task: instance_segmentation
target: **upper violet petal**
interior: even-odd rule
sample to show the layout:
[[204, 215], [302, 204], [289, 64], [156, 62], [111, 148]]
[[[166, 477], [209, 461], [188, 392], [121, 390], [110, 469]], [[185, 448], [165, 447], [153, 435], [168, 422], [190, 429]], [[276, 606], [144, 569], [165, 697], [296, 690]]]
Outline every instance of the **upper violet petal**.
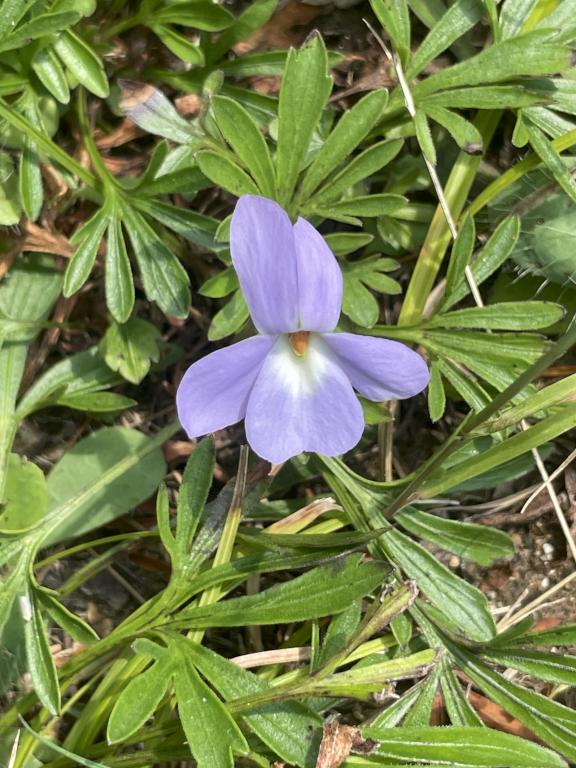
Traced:
[[246, 413], [245, 425], [248, 442], [256, 453], [273, 463], [280, 463], [304, 451], [313, 451], [330, 456], [341, 454], [355, 446], [362, 436], [364, 425], [362, 409], [348, 378], [327, 346], [318, 334], [311, 334], [305, 353], [300, 357], [294, 354], [287, 336], [280, 336], [264, 362], [250, 395]]
[[322, 332], [334, 330], [338, 322], [341, 310], [343, 290], [343, 277], [338, 262], [321, 234], [305, 219], [299, 218], [294, 226], [295, 247], [297, 259], [298, 282], [299, 327], [304, 330]]
[[420, 393], [429, 383], [429, 371], [426, 363], [420, 355], [405, 345], [396, 341], [385, 339], [347, 333], [323, 334], [323, 338], [335, 354], [355, 389], [370, 400], [379, 401], [408, 398]]
[[273, 334], [297, 331], [298, 313], [298, 286], [293, 227], [287, 214], [275, 201], [255, 195], [244, 195], [238, 200], [231, 222], [231, 256], [246, 301], [256, 328], [262, 333]]
[[252, 388], [267, 354], [274, 345], [275, 336], [255, 336], [209, 354], [188, 368], [178, 388], [176, 399], [179, 420], [190, 438], [195, 437], [224, 428], [241, 420], [245, 416], [247, 402]]

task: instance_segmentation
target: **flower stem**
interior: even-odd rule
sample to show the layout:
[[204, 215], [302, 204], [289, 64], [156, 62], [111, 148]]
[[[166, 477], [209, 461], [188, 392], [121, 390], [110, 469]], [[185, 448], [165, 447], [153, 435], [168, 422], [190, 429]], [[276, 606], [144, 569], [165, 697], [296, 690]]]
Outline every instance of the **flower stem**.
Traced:
[[[426, 301], [431, 291], [451, 238], [449, 226], [441, 206], [438, 206], [431, 223], [408, 287], [399, 320], [400, 325], [415, 325], [421, 320]], [[460, 152], [445, 188], [445, 195], [448, 206], [454, 217], [458, 218], [464, 208], [467, 196], [475, 177], [483, 156]], [[482, 136], [484, 147], [488, 145], [496, 129], [502, 113], [499, 111], [479, 112], [475, 124]]]

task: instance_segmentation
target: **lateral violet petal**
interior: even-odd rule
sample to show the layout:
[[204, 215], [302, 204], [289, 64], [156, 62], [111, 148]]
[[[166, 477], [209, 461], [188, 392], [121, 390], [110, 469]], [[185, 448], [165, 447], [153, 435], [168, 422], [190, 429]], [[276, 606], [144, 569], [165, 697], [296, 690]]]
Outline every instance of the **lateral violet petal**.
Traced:
[[299, 218], [294, 226], [294, 234], [298, 276], [299, 320], [299, 327], [304, 330], [320, 332], [332, 331], [337, 325], [341, 311], [343, 288], [343, 278], [341, 270], [335, 257], [321, 234], [305, 219]]
[[300, 357], [293, 352], [288, 337], [280, 336], [266, 358], [250, 394], [245, 419], [245, 425], [248, 442], [256, 453], [273, 463], [280, 463], [304, 451], [312, 451], [331, 456], [341, 454], [355, 446], [362, 436], [364, 425], [362, 408], [347, 377], [328, 347], [318, 334], [311, 334], [304, 354]]
[[214, 352], [201, 359], [188, 368], [178, 388], [176, 399], [179, 420], [190, 438], [195, 437], [224, 428], [241, 420], [245, 415], [249, 395], [267, 354], [273, 347], [276, 337], [272, 336], [255, 336]]
[[347, 333], [335, 333], [323, 334], [323, 338], [336, 355], [339, 362], [346, 373], [355, 389], [370, 400], [378, 401], [409, 398], [421, 392], [429, 383], [429, 371], [426, 363], [420, 355], [402, 343], [391, 340]]
[[237, 272], [242, 290], [255, 325], [259, 332], [268, 334], [287, 333], [297, 330], [298, 314], [298, 284], [293, 227], [287, 214], [276, 202], [256, 195], [244, 195], [238, 201], [232, 218], [230, 235], [232, 261]]

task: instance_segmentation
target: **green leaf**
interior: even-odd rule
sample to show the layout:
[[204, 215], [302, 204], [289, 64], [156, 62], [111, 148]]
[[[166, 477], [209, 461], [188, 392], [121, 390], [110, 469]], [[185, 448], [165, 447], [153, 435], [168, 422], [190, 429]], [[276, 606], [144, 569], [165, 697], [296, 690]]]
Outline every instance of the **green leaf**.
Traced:
[[422, 726], [428, 726], [430, 723], [431, 714], [438, 687], [439, 677], [442, 669], [439, 663], [430, 673], [423, 682], [419, 696], [404, 719], [404, 725], [409, 727]]
[[187, 318], [190, 304], [189, 279], [188, 275], [178, 259], [163, 242], [142, 215], [129, 206], [124, 206], [122, 214], [142, 277], [145, 292], [148, 299], [157, 303], [164, 313], [177, 318]]
[[108, 721], [106, 737], [109, 744], [114, 744], [126, 740], [142, 727], [153, 715], [166, 693], [170, 685], [175, 662], [173, 658], [168, 656], [155, 662], [143, 672], [128, 680], [127, 684], [123, 687], [113, 707]]
[[420, 694], [420, 687], [423, 683], [418, 683], [411, 687], [408, 691], [378, 714], [372, 723], [372, 727], [377, 728], [392, 728], [396, 726], [401, 722], [417, 701]]
[[279, 98], [277, 156], [276, 160], [279, 203], [285, 207], [289, 204], [298, 176], [304, 165], [312, 136], [320, 120], [332, 88], [332, 80], [327, 74], [328, 61], [325, 47], [320, 35], [314, 35], [297, 51], [291, 48], [286, 63]]
[[468, 308], [438, 315], [426, 323], [426, 327], [431, 328], [441, 327], [448, 328], [476, 328], [520, 331], [547, 328], [562, 319], [565, 314], [565, 310], [561, 305], [550, 302], [540, 301], [519, 301], [498, 303], [483, 307]]
[[547, 410], [553, 406], [574, 402], [576, 387], [576, 372], [566, 378], [551, 384], [520, 403], [504, 410], [496, 418], [485, 425], [485, 431], [496, 432], [516, 424], [521, 420]]
[[549, 32], [536, 30], [492, 45], [478, 54], [435, 73], [414, 86], [413, 92], [417, 103], [422, 96], [441, 90], [469, 85], [482, 85], [523, 76], [553, 74], [570, 68], [570, 53], [567, 47], [549, 40]]
[[161, 334], [157, 327], [146, 321], [136, 317], [132, 317], [124, 324], [112, 323], [106, 332], [100, 344], [100, 350], [106, 363], [112, 370], [117, 371], [127, 380], [135, 384], [140, 383], [150, 370], [151, 363], [159, 361], [159, 350], [158, 346], [161, 339]]
[[379, 313], [379, 307], [377, 301], [365, 286], [382, 293], [397, 294], [401, 291], [400, 285], [394, 280], [383, 273], [398, 268], [398, 263], [392, 259], [373, 256], [361, 260], [349, 262], [343, 265], [344, 291], [342, 309], [354, 322], [365, 327], [371, 327], [378, 321]]
[[417, 105], [425, 110], [431, 105], [448, 108], [469, 109], [509, 109], [527, 107], [538, 103], [542, 100], [537, 94], [522, 85], [495, 85], [491, 86], [482, 86], [458, 88], [431, 94], [417, 99]]
[[24, 212], [30, 221], [35, 221], [39, 216], [42, 208], [43, 200], [43, 184], [36, 144], [27, 137], [24, 140], [24, 148], [20, 158], [19, 187], [21, 201]]
[[552, 751], [515, 736], [488, 728], [451, 726], [445, 727], [397, 727], [393, 729], [382, 729], [368, 726], [362, 729], [363, 738], [373, 739], [379, 743], [374, 755], [385, 757], [390, 761], [396, 760], [408, 763], [427, 763], [437, 765], [458, 765], [489, 766], [493, 768], [534, 768], [538, 766], [542, 768], [565, 768], [566, 764], [562, 758]]
[[473, 124], [461, 116], [440, 106], [428, 104], [425, 108], [426, 114], [437, 123], [445, 128], [460, 148], [467, 152], [475, 153], [483, 150], [483, 142], [481, 134]]
[[338, 232], [334, 233], [330, 233], [324, 236], [325, 241], [336, 256], [343, 256], [356, 251], [371, 243], [374, 239], [374, 235], [367, 233], [343, 232]]
[[403, 145], [403, 139], [392, 139], [377, 143], [365, 150], [350, 161], [345, 168], [337, 173], [322, 187], [314, 195], [310, 205], [325, 205], [327, 201], [334, 200], [342, 196], [349, 188], [371, 176], [390, 162], [399, 152]]
[[409, 10], [407, 0], [370, 0], [372, 8], [380, 23], [391, 40], [395, 49], [398, 51], [402, 62], [405, 67], [409, 59], [411, 36]]
[[545, 419], [521, 433], [508, 438], [503, 442], [496, 444], [478, 456], [473, 457], [451, 468], [450, 473], [445, 473], [442, 478], [436, 477], [424, 482], [420, 490], [421, 498], [430, 498], [455, 486], [514, 459], [519, 456], [552, 440], [572, 428], [576, 425], [576, 406], [567, 406], [559, 412]]
[[363, 284], [361, 281], [350, 275], [346, 275], [344, 279], [344, 289], [342, 311], [354, 322], [363, 327], [369, 328], [375, 325], [378, 321], [380, 312], [377, 300]]
[[31, 65], [35, 73], [46, 89], [62, 104], [68, 104], [70, 100], [70, 91], [66, 75], [62, 66], [52, 47], [48, 46], [39, 50], [34, 56]]
[[424, 112], [418, 109], [414, 117], [414, 123], [418, 144], [424, 156], [432, 166], [437, 165], [437, 157], [435, 148], [428, 121]]
[[276, 585], [255, 595], [231, 599], [214, 605], [185, 609], [179, 615], [179, 622], [184, 621], [187, 626], [198, 628], [220, 626], [244, 626], [248, 624], [273, 624], [310, 619], [333, 614], [345, 609], [351, 602], [367, 594], [381, 583], [387, 571], [385, 564], [374, 562], [361, 563], [358, 555], [337, 560], [332, 564], [315, 569], [288, 582]]
[[208, 336], [209, 340], [214, 341], [224, 338], [238, 331], [246, 322], [250, 315], [248, 308], [241, 290], [236, 290], [232, 297], [216, 314], [212, 319], [208, 332]]
[[527, 633], [518, 638], [517, 642], [522, 645], [539, 646], [545, 647], [548, 646], [576, 645], [576, 624], [568, 624], [550, 629]]
[[510, 648], [498, 646], [496, 650], [491, 650], [482, 654], [485, 659], [491, 663], [515, 669], [538, 679], [569, 686], [576, 686], [576, 657], [557, 653], [547, 653], [529, 650], [519, 647]]
[[218, 222], [209, 217], [191, 210], [184, 209], [155, 200], [136, 198], [133, 205], [150, 217], [155, 219], [168, 228], [181, 235], [191, 242], [208, 250], [216, 250], [214, 238]]
[[0, 226], [13, 226], [18, 224], [22, 213], [19, 190], [19, 177], [14, 171], [14, 164], [8, 153], [0, 152]]
[[371, 195], [361, 196], [325, 204], [317, 204], [317, 196], [305, 210], [329, 218], [335, 218], [339, 216], [377, 217], [385, 215], [393, 215], [395, 211], [407, 204], [407, 199], [400, 195], [383, 193]]
[[[470, 358], [477, 356], [490, 362], [514, 364], [520, 361], [533, 362], [539, 358], [547, 349], [547, 340], [535, 334], [522, 333], [496, 333], [486, 334], [475, 331], [435, 330], [425, 330], [423, 342], [436, 352], [441, 352], [450, 357], [465, 362]], [[474, 350], [474, 355], [470, 355], [470, 350]]]
[[35, 692], [42, 704], [52, 715], [57, 715], [60, 709], [60, 690], [56, 671], [45, 626], [42, 618], [36, 597], [32, 589], [28, 589], [26, 593], [20, 597], [20, 604], [23, 620], [27, 662]]
[[315, 669], [322, 668], [334, 655], [343, 650], [357, 629], [360, 623], [362, 612], [361, 600], [353, 603], [346, 609], [334, 617], [330, 623], [323, 638], [321, 650], [318, 657]]
[[[448, 642], [448, 647], [464, 673], [492, 700], [531, 730], [544, 742], [571, 760], [576, 759], [576, 712], [551, 699], [512, 682], [480, 661], [472, 654], [461, 647]], [[561, 761], [557, 755], [552, 755], [549, 760]], [[550, 765], [558, 764], [551, 761]], [[542, 764], [539, 760], [536, 765]]]
[[65, 358], [51, 367], [41, 376], [37, 379], [20, 401], [15, 415], [18, 422], [31, 413], [45, 406], [54, 402], [59, 398], [79, 394], [91, 393], [121, 382], [121, 377], [111, 371], [98, 352], [97, 348], [94, 347]]
[[461, 686], [449, 662], [444, 657], [441, 662], [442, 669], [441, 680], [441, 688], [444, 705], [452, 723], [458, 726], [483, 726], [482, 721], [470, 703]]
[[176, 535], [176, 551], [183, 560], [188, 557], [197, 528], [203, 514], [210, 489], [212, 484], [215, 461], [214, 442], [208, 436], [198, 443], [188, 461], [183, 476], [178, 499]]
[[[313, 768], [316, 742], [315, 736], [322, 723], [321, 718], [302, 704], [294, 701], [283, 701], [269, 704], [243, 715], [242, 719], [246, 724], [272, 751], [289, 764], [293, 764], [302, 768]], [[202, 674], [217, 691], [228, 701], [242, 697], [256, 696], [270, 691], [271, 687], [266, 680], [240, 667], [203, 646], [188, 641], [186, 652]]]
[[56, 40], [53, 45], [55, 51], [60, 59], [73, 74], [79, 82], [95, 95], [101, 98], [106, 98], [109, 93], [109, 88], [107, 78], [102, 63], [90, 47], [71, 30], [65, 30]]
[[[115, 216], [110, 220], [107, 232], [107, 243], [105, 263], [106, 270], [105, 279], [106, 304], [112, 315], [119, 322], [125, 322], [131, 314], [134, 304], [135, 296], [133, 279], [120, 219]], [[84, 262], [84, 271], [87, 262]]]
[[[482, 250], [478, 253], [474, 262], [471, 266], [472, 274], [477, 285], [481, 284], [501, 266], [511, 253], [518, 239], [520, 232], [520, 220], [514, 215], [503, 220], [498, 226]], [[442, 305], [442, 310], [446, 310], [459, 301], [469, 293], [469, 287], [463, 273], [458, 282], [454, 287], [451, 293], [447, 294]]]
[[38, 525], [46, 514], [48, 503], [48, 497], [44, 475], [39, 467], [16, 454], [12, 453], [8, 456], [6, 471], [6, 481], [4, 495], [0, 509], [0, 534], [5, 532], [10, 534], [21, 533]]
[[326, 178], [333, 171], [346, 159], [368, 134], [382, 114], [388, 101], [388, 94], [386, 90], [382, 89], [373, 91], [362, 98], [349, 110], [345, 112], [322, 146], [306, 173], [302, 182], [299, 199], [306, 200]]
[[264, 197], [275, 198], [276, 187], [275, 175], [268, 147], [257, 125], [249, 114], [242, 106], [232, 99], [221, 96], [215, 96], [212, 102], [217, 125], [227, 142], [231, 147], [241, 162], [249, 171], [258, 186], [261, 193]]
[[184, 639], [181, 646], [177, 643], [178, 672], [174, 677], [175, 689], [181, 723], [191, 751], [199, 768], [234, 768], [234, 753], [244, 755], [248, 753], [249, 748], [245, 738], [224, 704], [199, 676], [189, 657]]
[[413, 80], [424, 68], [476, 24], [484, 14], [485, 10], [481, 0], [456, 0], [445, 12], [432, 28], [426, 37], [418, 47], [408, 65], [406, 76], [409, 81]]
[[213, 62], [219, 59], [237, 43], [245, 39], [253, 32], [261, 28], [270, 17], [277, 6], [278, 0], [256, 0], [247, 6], [243, 12], [236, 18], [234, 22], [217, 37], [216, 41], [207, 46], [206, 56], [209, 62]]
[[259, 191], [255, 183], [243, 169], [227, 157], [216, 152], [210, 151], [203, 151], [198, 153], [197, 160], [199, 166], [201, 170], [214, 184], [223, 188], [230, 192], [237, 197], [247, 194], [257, 195]]
[[65, 275], [63, 291], [64, 295], [68, 297], [75, 293], [84, 285], [90, 274], [94, 264], [102, 238], [110, 223], [110, 217], [107, 208], [102, 208], [78, 229], [70, 239], [70, 243], [77, 246], [75, 251], [68, 264]]
[[64, 12], [60, 13], [52, 13], [42, 14], [21, 25], [9, 35], [5, 36], [0, 44], [0, 53], [2, 53], [24, 47], [32, 41], [41, 37], [47, 37], [57, 33], [76, 23], [80, 17], [79, 13], [71, 12]]
[[170, 555], [173, 560], [174, 546], [175, 539], [172, 530], [168, 492], [164, 483], [162, 483], [158, 490], [156, 504], [156, 516], [159, 534], [162, 543], [164, 547]]
[[207, 280], [198, 291], [201, 295], [213, 298], [223, 298], [229, 295], [233, 292], [239, 290], [239, 281], [236, 272], [233, 267], [228, 267]]
[[131, 398], [123, 396], [119, 394], [107, 392], [102, 392], [86, 393], [81, 392], [61, 395], [54, 404], [78, 410], [93, 413], [114, 413], [137, 405], [137, 401]]
[[170, 23], [206, 31], [220, 31], [230, 26], [234, 21], [234, 17], [226, 8], [216, 5], [209, 0], [194, 0], [194, 2], [180, 2], [176, 4], [167, 5], [154, 12], [153, 19], [162, 23]]
[[57, 598], [55, 593], [43, 587], [39, 587], [36, 591], [37, 598], [51, 618], [71, 636], [75, 640], [80, 643], [88, 643], [99, 639], [97, 633], [83, 620], [67, 609]]
[[389, 410], [383, 402], [378, 403], [367, 399], [359, 395], [359, 399], [363, 412], [364, 420], [367, 425], [374, 425], [393, 420]]
[[194, 66], [202, 66], [205, 62], [204, 56], [201, 48], [182, 34], [175, 31], [173, 27], [154, 23], [149, 25], [160, 39], [165, 46], [177, 57], [188, 64]]
[[451, 254], [446, 277], [445, 296], [450, 297], [457, 286], [465, 280], [465, 269], [470, 263], [476, 237], [475, 230], [475, 224], [473, 216], [466, 216], [459, 230], [452, 247]]
[[408, 576], [416, 581], [420, 589], [433, 604], [468, 638], [481, 642], [489, 640], [495, 635], [495, 626], [484, 595], [474, 587], [458, 577], [443, 565], [428, 551], [398, 531], [390, 530], [379, 539], [387, 554]]
[[516, 36], [522, 29], [530, 17], [535, 5], [537, 5], [537, 0], [507, 0], [502, 5], [502, 9], [500, 13], [500, 28], [502, 39], [510, 38]]
[[165, 460], [161, 449], [157, 447], [151, 448], [154, 444], [152, 440], [138, 431], [120, 427], [108, 427], [92, 433], [66, 452], [48, 475], [49, 511], [54, 513], [64, 507], [73, 509], [64, 522], [52, 529], [44, 543], [55, 543], [67, 538], [79, 536], [127, 513], [135, 506], [153, 495], [166, 470]]
[[435, 361], [438, 370], [447, 381], [451, 384], [461, 397], [473, 410], [480, 411], [489, 403], [491, 398], [483, 387], [470, 376], [448, 360], [440, 359]]
[[427, 649], [408, 656], [399, 656], [395, 659], [364, 665], [358, 665], [349, 670], [318, 679], [310, 678], [301, 685], [302, 692], [306, 695], [335, 696], [351, 696], [363, 699], [370, 699], [372, 694], [383, 690], [387, 682], [420, 676], [426, 673], [436, 659], [436, 651], [432, 649]]
[[558, 183], [574, 202], [576, 200], [576, 182], [568, 166], [565, 165], [561, 157], [542, 131], [530, 120], [523, 120], [523, 126], [532, 147], [536, 153], [551, 172]]
[[443, 549], [450, 551], [462, 558], [472, 560], [486, 566], [499, 559], [508, 559], [514, 555], [514, 546], [508, 535], [503, 532], [484, 526], [446, 519], [412, 508], [407, 508], [397, 513], [395, 519], [404, 529], [417, 537], [431, 542]]
[[437, 361], [433, 361], [430, 367], [430, 379], [428, 387], [428, 405], [431, 421], [438, 421], [444, 414], [446, 406], [446, 395], [439, 366]]

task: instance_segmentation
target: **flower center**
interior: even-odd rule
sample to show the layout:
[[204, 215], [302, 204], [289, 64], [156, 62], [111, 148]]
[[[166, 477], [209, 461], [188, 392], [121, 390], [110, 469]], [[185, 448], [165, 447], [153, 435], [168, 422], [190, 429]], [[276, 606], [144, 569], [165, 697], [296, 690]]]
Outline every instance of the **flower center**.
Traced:
[[293, 351], [297, 356], [302, 357], [306, 352], [309, 342], [310, 331], [297, 331], [289, 334], [289, 342]]

